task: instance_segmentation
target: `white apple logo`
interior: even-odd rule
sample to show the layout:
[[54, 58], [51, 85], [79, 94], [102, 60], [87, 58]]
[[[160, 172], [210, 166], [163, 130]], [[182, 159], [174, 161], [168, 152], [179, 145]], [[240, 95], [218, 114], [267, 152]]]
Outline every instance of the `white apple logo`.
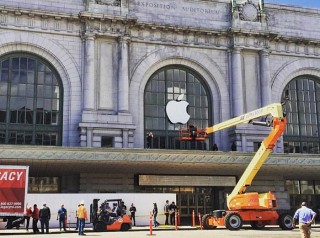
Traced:
[[166, 113], [171, 123], [177, 123], [186, 124], [190, 118], [190, 116], [187, 112], [187, 106], [190, 104], [186, 101], [183, 101], [184, 94], [180, 94], [177, 98], [177, 100], [173, 100], [168, 102], [166, 106]]

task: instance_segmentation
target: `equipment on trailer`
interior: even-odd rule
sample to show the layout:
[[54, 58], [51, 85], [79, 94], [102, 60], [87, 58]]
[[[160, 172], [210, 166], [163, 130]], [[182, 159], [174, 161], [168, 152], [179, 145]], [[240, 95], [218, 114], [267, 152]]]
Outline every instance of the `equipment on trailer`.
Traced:
[[19, 229], [21, 224], [22, 225], [23, 225], [25, 221], [25, 217], [9, 216], [5, 218], [4, 217], [3, 221], [7, 221], [7, 223], [5, 227], [7, 229], [12, 229], [14, 228]]
[[[282, 134], [285, 129], [286, 124], [286, 120], [281, 103], [274, 103], [261, 108], [210, 127], [205, 130], [207, 134], [213, 133], [217, 131], [241, 124], [246, 123], [250, 123], [254, 125], [272, 126], [272, 130], [266, 139], [264, 140], [230, 195], [227, 196], [227, 205], [230, 210], [216, 210], [211, 214], [207, 214], [202, 217], [202, 224], [205, 229], [213, 229], [219, 226], [224, 226], [231, 230], [237, 230], [241, 228], [244, 222], [249, 222], [254, 229], [260, 229], [267, 225], [278, 225], [284, 230], [288, 230], [292, 229], [293, 218], [287, 214], [279, 215], [276, 210], [277, 206], [276, 198], [274, 194], [270, 192], [260, 194], [256, 192], [245, 193], [247, 187], [251, 185], [253, 179], [273, 149], [277, 140]], [[264, 117], [265, 117], [265, 121], [255, 121], [253, 120]], [[267, 121], [266, 117], [272, 117], [270, 121]]]
[[[108, 199], [99, 205], [98, 202], [101, 199], [94, 199], [90, 207], [90, 222], [92, 222], [94, 231], [100, 232], [109, 231], [128, 231], [132, 226], [131, 218], [127, 215], [124, 212], [122, 199]], [[110, 207], [110, 205], [114, 207]]]

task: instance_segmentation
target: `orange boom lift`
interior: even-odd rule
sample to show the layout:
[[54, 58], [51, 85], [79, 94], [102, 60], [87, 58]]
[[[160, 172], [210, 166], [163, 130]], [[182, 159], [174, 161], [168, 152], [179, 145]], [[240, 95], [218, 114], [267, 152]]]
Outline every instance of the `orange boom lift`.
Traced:
[[[274, 194], [270, 192], [260, 194], [256, 192], [245, 192], [247, 187], [251, 185], [252, 181], [267, 158], [272, 151], [278, 138], [280, 137], [285, 129], [286, 123], [286, 119], [283, 113], [282, 105], [279, 103], [274, 103], [226, 121], [205, 129], [206, 134], [213, 133], [239, 124], [248, 123], [255, 125], [272, 126], [272, 130], [266, 139], [262, 142], [260, 147], [249, 164], [230, 195], [227, 196], [227, 205], [230, 210], [216, 210], [211, 214], [207, 214], [202, 217], [202, 224], [205, 229], [213, 229], [219, 226], [224, 226], [231, 230], [237, 230], [241, 228], [244, 222], [251, 224], [252, 228], [256, 229], [260, 229], [267, 225], [278, 225], [284, 230], [288, 230], [292, 229], [292, 224], [293, 220], [291, 216], [287, 214], [279, 215], [276, 210], [277, 206], [276, 198]], [[272, 116], [272, 121], [254, 121], [255, 119]]]

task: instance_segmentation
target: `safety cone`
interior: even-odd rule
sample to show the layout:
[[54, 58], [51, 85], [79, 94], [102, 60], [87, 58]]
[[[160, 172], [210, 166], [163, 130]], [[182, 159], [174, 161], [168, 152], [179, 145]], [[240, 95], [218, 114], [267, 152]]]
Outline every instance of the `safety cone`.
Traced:
[[154, 234], [153, 233], [152, 222], [152, 218], [153, 216], [151, 211], [150, 214], [149, 223], [150, 229], [150, 233], [146, 235], [151, 236], [156, 235]]
[[195, 227], [195, 212], [193, 209], [192, 214], [192, 227]]
[[200, 228], [202, 231], [203, 227], [202, 229], [202, 223], [201, 216], [200, 212], [198, 213], [199, 219]]

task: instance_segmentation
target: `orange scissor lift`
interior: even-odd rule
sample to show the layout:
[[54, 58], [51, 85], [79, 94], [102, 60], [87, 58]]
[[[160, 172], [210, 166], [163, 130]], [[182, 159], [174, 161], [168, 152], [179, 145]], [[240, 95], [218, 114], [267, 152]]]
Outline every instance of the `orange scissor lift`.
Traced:
[[[202, 224], [205, 229], [213, 229], [219, 226], [224, 226], [231, 230], [237, 230], [241, 228], [244, 222], [251, 224], [252, 228], [256, 229], [260, 229], [267, 225], [278, 225], [284, 230], [288, 230], [292, 229], [293, 218], [288, 214], [281, 214], [280, 216], [276, 210], [277, 206], [276, 196], [271, 192], [258, 194], [257, 192], [246, 193], [246, 188], [251, 185], [253, 179], [273, 149], [277, 140], [282, 134], [285, 129], [286, 123], [286, 119], [283, 112], [281, 103], [274, 103], [218, 124], [203, 130], [197, 130], [196, 138], [191, 136], [190, 130], [180, 130], [180, 136], [181, 140], [205, 140], [208, 134], [241, 124], [246, 123], [250, 123], [254, 125], [272, 126], [272, 130], [266, 139], [262, 142], [260, 147], [249, 164], [230, 195], [227, 196], [227, 203], [229, 210], [215, 210], [211, 214], [207, 214], [202, 217]], [[270, 122], [253, 121], [256, 119], [271, 116], [273, 120]]]

